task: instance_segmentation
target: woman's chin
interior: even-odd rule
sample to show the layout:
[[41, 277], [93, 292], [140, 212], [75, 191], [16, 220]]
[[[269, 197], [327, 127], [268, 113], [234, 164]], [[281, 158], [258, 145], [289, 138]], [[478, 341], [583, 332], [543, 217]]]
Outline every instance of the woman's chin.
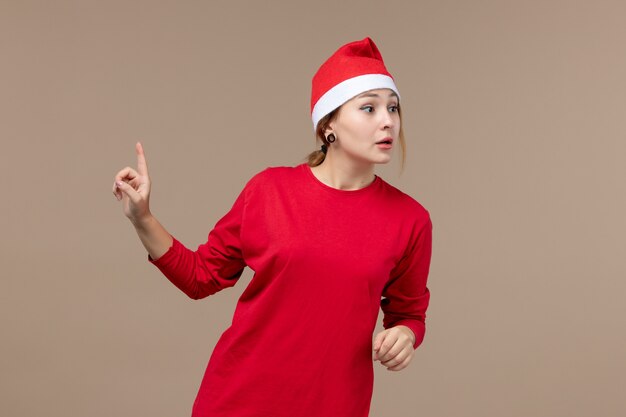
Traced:
[[390, 162], [392, 158], [391, 154], [387, 154], [389, 155], [384, 155], [380, 156], [373, 161], [376, 164], [386, 164]]

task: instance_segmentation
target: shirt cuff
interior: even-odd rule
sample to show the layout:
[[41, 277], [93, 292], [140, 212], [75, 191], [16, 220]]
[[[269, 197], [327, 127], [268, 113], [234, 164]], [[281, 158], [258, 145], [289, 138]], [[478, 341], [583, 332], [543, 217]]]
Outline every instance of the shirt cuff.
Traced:
[[424, 338], [425, 332], [425, 327], [424, 323], [416, 320], [404, 319], [406, 320], [399, 320], [398, 322], [394, 323], [393, 327], [400, 325], [403, 325], [407, 327], [412, 330], [415, 336], [415, 342], [412, 347], [415, 349], [420, 346]]
[[148, 253], [148, 261], [154, 265], [158, 267], [163, 266], [170, 262], [171, 259], [175, 257], [176, 253], [180, 251], [181, 244], [176, 238], [172, 237], [173, 241], [172, 244], [164, 254], [155, 260]]

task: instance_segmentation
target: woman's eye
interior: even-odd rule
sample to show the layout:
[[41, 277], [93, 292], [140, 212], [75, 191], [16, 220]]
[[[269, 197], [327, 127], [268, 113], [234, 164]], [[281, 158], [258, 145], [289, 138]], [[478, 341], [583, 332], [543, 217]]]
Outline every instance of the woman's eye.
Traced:
[[[360, 108], [363, 110], [365, 110], [370, 113], [374, 111], [374, 107], [370, 105], [367, 105]], [[397, 112], [398, 107], [397, 105], [393, 105], [388, 108], [391, 112]]]

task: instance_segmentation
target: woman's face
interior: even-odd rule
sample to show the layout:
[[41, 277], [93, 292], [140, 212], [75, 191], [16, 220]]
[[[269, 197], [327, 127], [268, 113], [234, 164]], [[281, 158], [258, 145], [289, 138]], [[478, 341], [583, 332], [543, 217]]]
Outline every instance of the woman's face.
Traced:
[[[326, 135], [334, 131], [337, 141], [331, 144], [335, 156], [346, 157], [358, 163], [386, 163], [390, 161], [393, 148], [399, 145], [400, 117], [398, 111], [398, 97], [391, 89], [376, 89], [367, 91], [358, 95], [342, 105], [339, 109], [337, 117], [329, 126], [332, 130], [327, 130]], [[388, 141], [382, 144], [381, 141]]]

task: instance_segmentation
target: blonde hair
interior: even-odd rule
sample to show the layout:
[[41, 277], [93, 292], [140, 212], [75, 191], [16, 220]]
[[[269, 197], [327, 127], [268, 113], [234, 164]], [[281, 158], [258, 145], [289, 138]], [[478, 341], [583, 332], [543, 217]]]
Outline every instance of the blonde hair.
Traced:
[[[335, 120], [341, 107], [339, 107], [323, 117], [318, 123], [315, 133], [316, 144], [318, 139], [329, 148], [330, 144], [324, 134], [330, 123]], [[401, 173], [404, 169], [406, 158], [406, 143], [403, 128], [400, 104], [398, 103], [397, 111], [400, 118], [400, 124], [399, 139], [401, 147]], [[326, 154], [319, 149], [317, 149], [309, 154], [305, 159], [310, 167], [314, 167], [319, 165], [324, 161]]]

